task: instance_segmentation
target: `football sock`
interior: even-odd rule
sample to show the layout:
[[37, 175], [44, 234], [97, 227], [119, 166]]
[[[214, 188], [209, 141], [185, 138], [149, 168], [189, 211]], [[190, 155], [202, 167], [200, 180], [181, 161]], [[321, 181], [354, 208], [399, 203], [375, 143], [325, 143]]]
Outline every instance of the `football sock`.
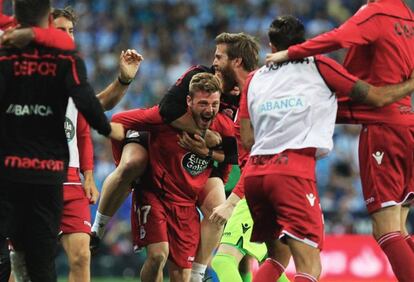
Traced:
[[410, 282], [414, 281], [414, 267], [412, 267], [414, 264], [414, 254], [412, 250], [407, 242], [404, 238], [399, 231], [395, 232], [391, 232], [384, 235], [377, 240], [378, 243], [388, 258], [393, 270], [395, 275], [400, 282]]
[[278, 279], [285, 270], [282, 264], [281, 264], [275, 260], [270, 258], [269, 258], [265, 260], [265, 261], [259, 268], [253, 278], [253, 282], [273, 282]]
[[103, 236], [105, 231], [105, 228], [108, 222], [109, 222], [111, 218], [112, 217], [101, 214], [99, 211], [97, 211], [94, 223], [93, 224], [91, 231], [96, 233], [97, 237], [98, 236], [101, 240]]
[[296, 273], [294, 282], [317, 282], [317, 279], [311, 275], [305, 273], [301, 273], [300, 272]]
[[194, 262], [192, 265], [190, 282], [202, 282], [202, 281], [204, 277], [207, 266], [207, 265], [202, 264]]
[[214, 257], [212, 261], [212, 267], [213, 269], [216, 273], [219, 279], [219, 281], [232, 281], [236, 282], [249, 281], [247, 280], [242, 280], [242, 278], [239, 272], [238, 268], [238, 264], [234, 256], [226, 254], [221, 253], [217, 253]]

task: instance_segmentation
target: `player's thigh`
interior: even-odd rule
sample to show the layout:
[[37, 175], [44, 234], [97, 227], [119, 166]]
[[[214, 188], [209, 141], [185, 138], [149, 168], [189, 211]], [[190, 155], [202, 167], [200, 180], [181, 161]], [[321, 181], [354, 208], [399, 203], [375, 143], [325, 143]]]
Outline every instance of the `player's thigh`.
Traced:
[[62, 235], [61, 240], [62, 245], [69, 259], [69, 261], [73, 261], [79, 259], [88, 259], [90, 256], [89, 245], [90, 239], [90, 235], [86, 233], [72, 233], [70, 234], [66, 234]]
[[170, 279], [171, 282], [186, 282], [190, 281], [191, 273], [191, 268], [182, 268], [178, 266], [174, 263], [170, 261], [168, 263], [168, 267]]
[[242, 259], [244, 257], [244, 253], [237, 247], [232, 245], [226, 244], [220, 244], [218, 250], [217, 249], [217, 254], [224, 254], [233, 256], [236, 260], [238, 264]]
[[319, 249], [312, 246], [301, 241], [289, 237], [286, 239], [292, 254], [297, 272], [304, 272], [312, 275], [319, 276], [321, 270], [320, 251]]
[[225, 197], [224, 184], [221, 178], [217, 177], [210, 177], [207, 182], [200, 194], [198, 204], [203, 214], [203, 216], [208, 218], [211, 214], [214, 208], [221, 204], [225, 202]]
[[124, 145], [122, 151], [121, 159], [119, 164], [119, 168], [127, 170], [132, 173], [135, 172], [143, 172], [147, 166], [148, 160], [148, 153], [146, 148], [142, 145], [134, 142], [129, 143]]
[[391, 207], [382, 208], [376, 211], [371, 214], [373, 230], [373, 234], [376, 239], [378, 239], [382, 236], [386, 234], [391, 232], [400, 231], [401, 227], [401, 205], [389, 206]]

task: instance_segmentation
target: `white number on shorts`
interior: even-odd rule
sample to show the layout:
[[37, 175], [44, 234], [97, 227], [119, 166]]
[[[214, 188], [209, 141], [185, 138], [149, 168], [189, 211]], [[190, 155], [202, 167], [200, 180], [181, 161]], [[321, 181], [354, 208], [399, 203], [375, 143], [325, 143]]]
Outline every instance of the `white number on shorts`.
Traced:
[[147, 222], [147, 217], [151, 209], [151, 206], [150, 205], [146, 205], [139, 208], [141, 209], [142, 217], [142, 224], [146, 224]]

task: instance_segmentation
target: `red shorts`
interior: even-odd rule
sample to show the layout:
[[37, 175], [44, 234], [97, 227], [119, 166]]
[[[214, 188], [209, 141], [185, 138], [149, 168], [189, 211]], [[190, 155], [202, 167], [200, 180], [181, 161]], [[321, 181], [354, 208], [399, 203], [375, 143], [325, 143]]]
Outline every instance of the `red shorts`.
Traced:
[[86, 233], [90, 234], [91, 230], [91, 224], [90, 222], [91, 218], [89, 205], [89, 201], [85, 194], [83, 187], [80, 185], [64, 185], [64, 201], [62, 218], [61, 223], [61, 230], [60, 234], [81, 233]]
[[245, 196], [254, 222], [251, 239], [252, 242], [265, 242], [288, 236], [316, 248], [322, 249], [323, 245], [324, 231], [323, 215], [320, 207], [320, 203], [315, 181], [293, 176], [274, 174], [266, 174], [268, 175], [246, 176], [244, 180], [245, 188]]
[[373, 213], [379, 209], [400, 204], [408, 204], [413, 200], [414, 192], [414, 175], [413, 171], [414, 151], [414, 127], [395, 126], [383, 125], [367, 125], [362, 128], [360, 136], [359, 153], [360, 169], [364, 198], [369, 213]]
[[199, 215], [194, 204], [184, 206], [160, 200], [155, 194], [147, 191], [134, 191], [132, 208], [131, 213], [131, 226], [133, 237], [134, 250], [138, 250], [150, 244], [164, 242], [168, 242], [169, 246], [169, 260], [181, 268], [191, 268], [195, 257], [199, 242], [200, 236], [200, 220]]

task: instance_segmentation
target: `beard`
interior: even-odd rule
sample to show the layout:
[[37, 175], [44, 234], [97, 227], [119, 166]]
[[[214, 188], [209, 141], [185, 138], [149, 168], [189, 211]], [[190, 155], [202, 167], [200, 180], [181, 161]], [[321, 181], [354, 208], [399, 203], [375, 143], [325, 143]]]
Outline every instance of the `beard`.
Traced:
[[223, 94], [227, 94], [234, 89], [235, 86], [237, 86], [236, 76], [234, 70], [229, 67], [231, 66], [227, 65], [226, 67], [220, 70], [217, 70], [220, 72], [222, 80], [223, 92]]

